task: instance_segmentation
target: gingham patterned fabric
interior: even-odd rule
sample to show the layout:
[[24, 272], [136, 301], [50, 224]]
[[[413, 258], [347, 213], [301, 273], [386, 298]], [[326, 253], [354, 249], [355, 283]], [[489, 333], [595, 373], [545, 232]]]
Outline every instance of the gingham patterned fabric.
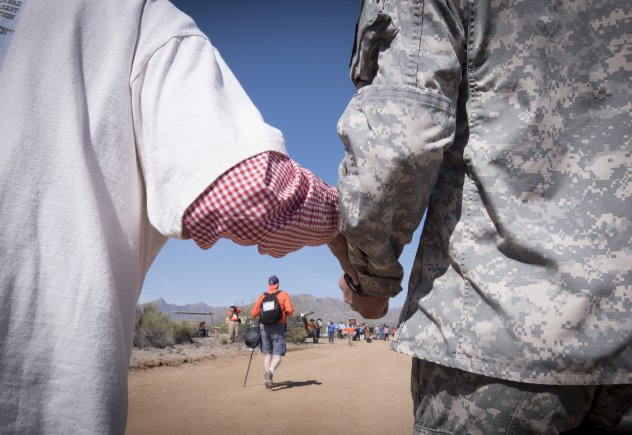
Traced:
[[271, 152], [265, 152], [242, 162], [219, 177], [184, 213], [183, 222], [195, 242], [203, 249], [208, 249], [220, 238], [227, 238], [241, 245], [257, 245], [260, 253], [281, 257], [304, 246], [316, 246], [329, 242], [338, 231], [338, 205], [336, 189], [321, 180], [308, 170], [303, 168], [286, 156]]

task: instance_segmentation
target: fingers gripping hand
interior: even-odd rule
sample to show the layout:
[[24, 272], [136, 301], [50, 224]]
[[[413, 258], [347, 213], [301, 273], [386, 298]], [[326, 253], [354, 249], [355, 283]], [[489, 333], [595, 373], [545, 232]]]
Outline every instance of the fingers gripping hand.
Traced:
[[[384, 317], [388, 311], [389, 303], [389, 297], [373, 296], [369, 295], [365, 296], [359, 296], [354, 293], [353, 292], [346, 283], [343, 275], [339, 280], [339, 286], [343, 293], [343, 300], [355, 311], [367, 319], [378, 319]], [[354, 278], [354, 282], [358, 282]]]
[[[339, 285], [343, 293], [343, 300], [350, 305], [352, 309], [360, 314], [367, 319], [377, 319], [383, 317], [388, 311], [389, 298], [376, 296], [359, 296], [352, 292], [344, 280], [344, 275], [340, 277]], [[339, 234], [327, 244], [333, 255], [337, 258], [343, 271], [351, 276], [354, 283], [359, 283], [359, 277], [356, 271], [351, 264], [348, 255], [347, 239], [341, 234]]]

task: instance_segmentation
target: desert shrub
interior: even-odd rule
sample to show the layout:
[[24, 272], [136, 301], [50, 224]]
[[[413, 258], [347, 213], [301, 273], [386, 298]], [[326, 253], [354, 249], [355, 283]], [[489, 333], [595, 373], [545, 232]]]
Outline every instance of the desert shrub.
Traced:
[[305, 339], [306, 339], [308, 335], [302, 323], [298, 322], [293, 322], [289, 321], [286, 333], [286, 341], [294, 343], [303, 343]]
[[228, 332], [228, 324], [224, 321], [213, 325], [214, 327], [214, 331], [221, 334], [227, 334]]
[[163, 348], [178, 343], [191, 342], [193, 333], [194, 326], [173, 321], [168, 315], [160, 311], [156, 304], [147, 304], [136, 307], [136, 321], [134, 337], [134, 346], [139, 347], [150, 347]]
[[[292, 316], [287, 319], [286, 341], [294, 343], [304, 343], [304, 341], [308, 336], [307, 332], [302, 322], [300, 316]], [[251, 325], [257, 325], [259, 321], [258, 318], [241, 317], [245, 321], [240, 326], [237, 338], [237, 342], [243, 342], [246, 333]], [[250, 312], [252, 306], [247, 306], [242, 310], [245, 312]], [[227, 333], [227, 326], [224, 324], [223, 332]]]
[[173, 329], [172, 331], [173, 339], [176, 344], [187, 343], [193, 343], [193, 335], [196, 329], [194, 325], [187, 323], [183, 322], [181, 323], [173, 322]]

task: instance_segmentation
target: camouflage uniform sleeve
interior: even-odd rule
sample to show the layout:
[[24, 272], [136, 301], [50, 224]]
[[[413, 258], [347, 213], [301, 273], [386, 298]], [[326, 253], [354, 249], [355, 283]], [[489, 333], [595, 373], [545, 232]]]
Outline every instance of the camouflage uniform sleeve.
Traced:
[[458, 7], [450, 2], [409, 0], [364, 0], [358, 25], [351, 65], [351, 78], [358, 89], [339, 121], [338, 132], [345, 146], [345, 155], [339, 169], [339, 199], [341, 211], [341, 231], [348, 239], [351, 262], [359, 273], [362, 286], [369, 295], [393, 296], [400, 292], [403, 270], [398, 260], [404, 246], [409, 243], [424, 213], [446, 149], [452, 144], [455, 132], [456, 104], [460, 84], [463, 78], [464, 46], [464, 31]]

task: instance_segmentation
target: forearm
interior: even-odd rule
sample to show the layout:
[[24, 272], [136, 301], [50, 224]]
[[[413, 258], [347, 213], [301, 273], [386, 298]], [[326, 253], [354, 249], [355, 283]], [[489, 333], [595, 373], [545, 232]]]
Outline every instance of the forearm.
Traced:
[[[382, 35], [360, 30], [356, 47], [357, 61], [352, 64], [352, 78], [360, 89], [349, 104], [338, 125], [340, 136], [345, 146], [345, 157], [340, 166], [338, 190], [340, 197], [341, 231], [348, 239], [350, 261], [357, 271], [363, 288], [368, 294], [376, 296], [393, 296], [400, 291], [403, 271], [398, 259], [404, 247], [411, 239], [422, 218], [442, 163], [444, 150], [452, 144], [455, 128], [455, 116], [461, 67], [459, 54], [453, 49], [460, 35], [453, 17], [446, 17], [435, 1], [425, 2], [422, 21], [414, 1], [402, 0], [393, 3], [404, 12], [393, 15], [393, 22], [383, 16], [394, 11], [379, 11]], [[371, 50], [362, 47], [377, 43], [381, 47], [388, 46], [371, 58]], [[410, 52], [415, 39], [421, 37], [423, 50]], [[363, 16], [370, 28], [378, 19], [370, 21], [365, 10]]]
[[[369, 87], [352, 101], [341, 119], [340, 132], [346, 149], [345, 158], [341, 164], [338, 188], [340, 197], [341, 231], [349, 241], [349, 257], [360, 278], [360, 282], [367, 293], [378, 296], [393, 296], [400, 291], [403, 271], [398, 259], [405, 245], [410, 242], [412, 235], [419, 224], [436, 180], [443, 157], [443, 148], [451, 143], [454, 121], [446, 102], [441, 110], [427, 104], [427, 99], [418, 94], [419, 98], [407, 98], [406, 92], [395, 92], [387, 102], [382, 100], [383, 92], [372, 94]], [[366, 120], [364, 125], [354, 122], [359, 116]], [[395, 141], [393, 132], [403, 132]]]

